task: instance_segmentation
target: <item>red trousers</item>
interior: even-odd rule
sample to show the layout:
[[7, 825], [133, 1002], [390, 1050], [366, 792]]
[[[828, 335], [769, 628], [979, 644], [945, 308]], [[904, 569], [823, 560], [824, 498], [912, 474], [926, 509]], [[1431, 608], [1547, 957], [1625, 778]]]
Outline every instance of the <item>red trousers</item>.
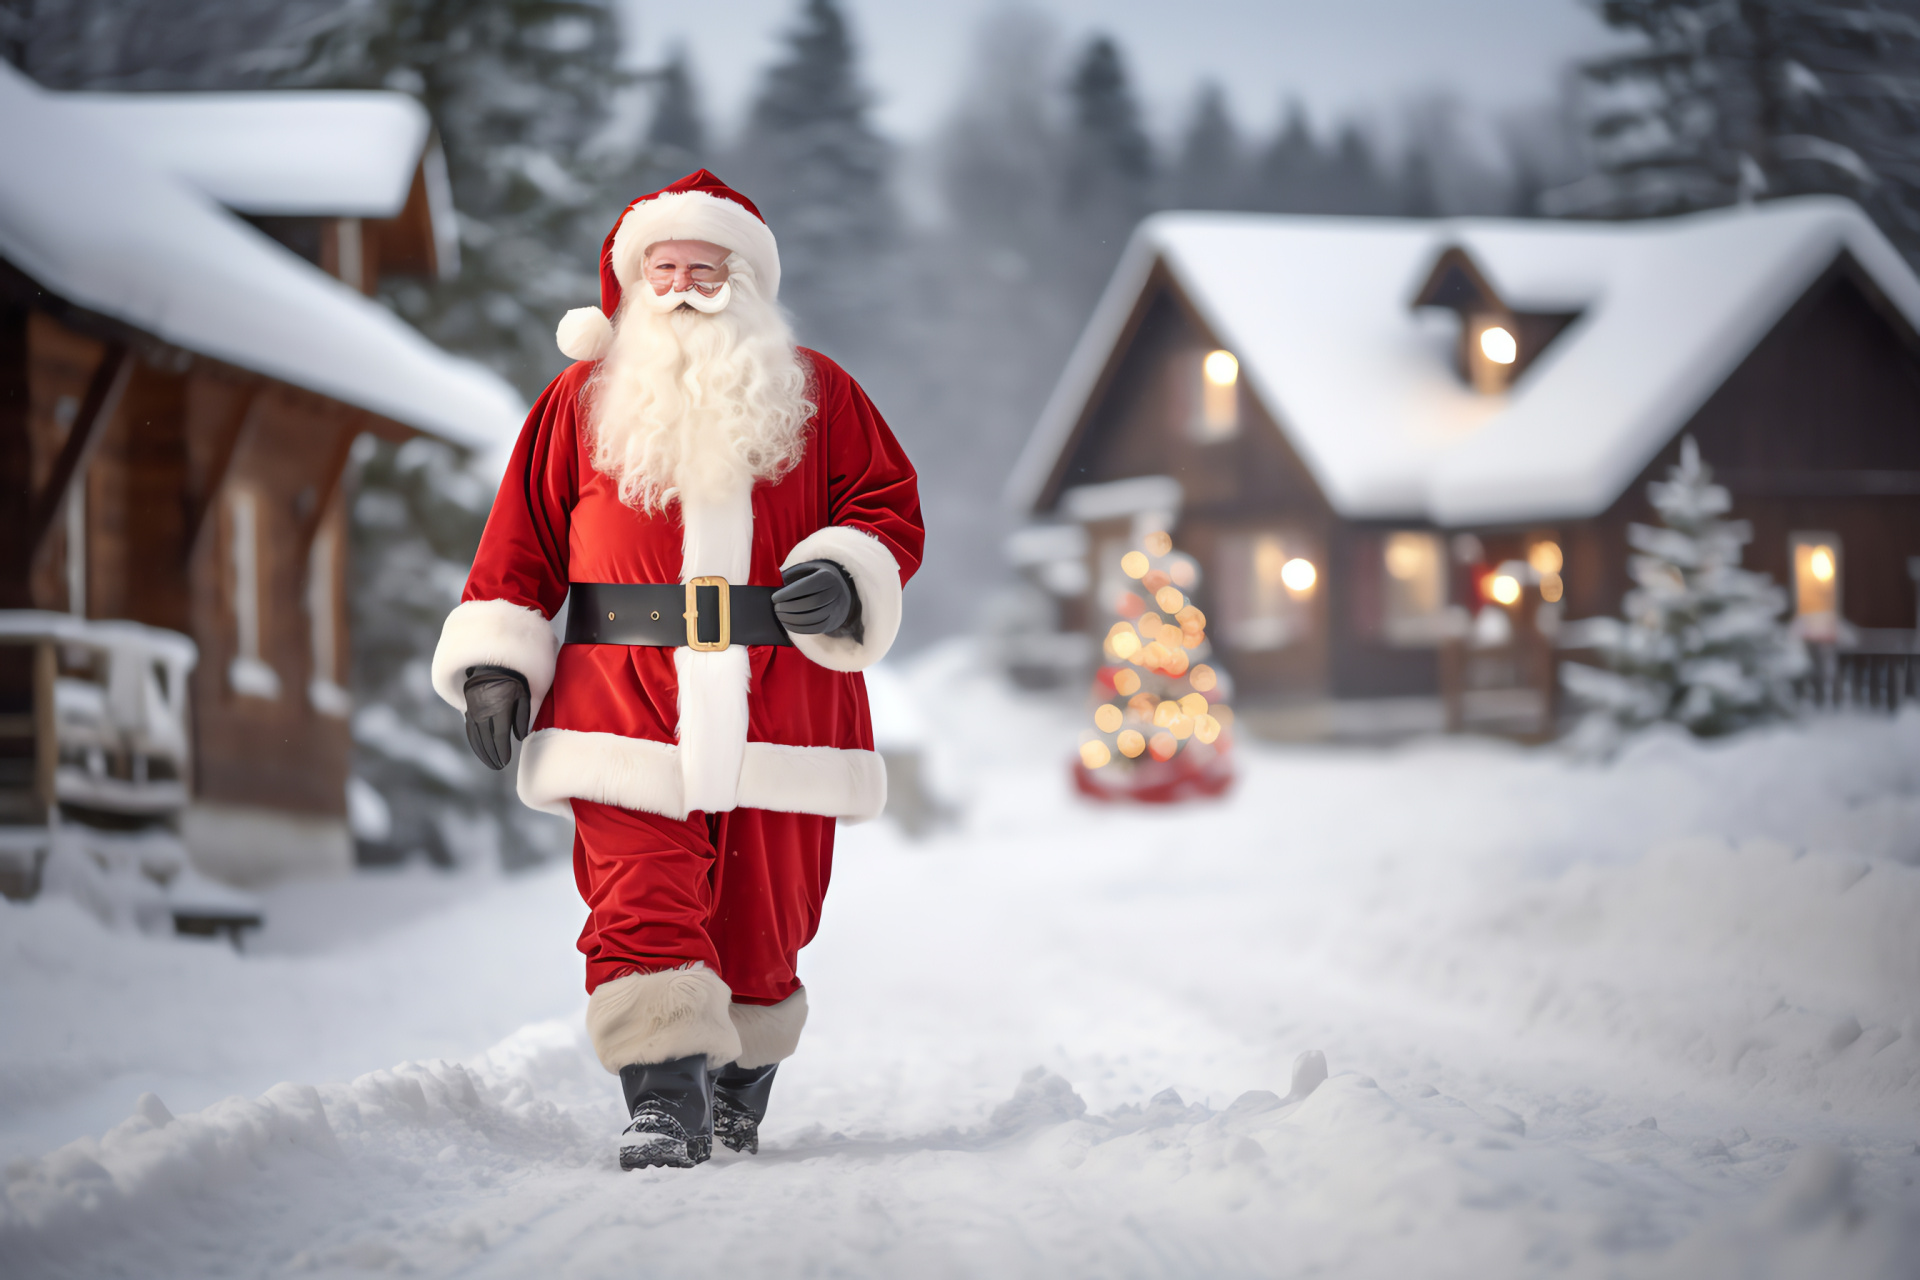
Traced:
[[798, 953], [815, 935], [831, 870], [834, 818], [745, 808], [717, 814], [692, 813], [684, 821], [574, 798], [576, 883], [590, 911], [577, 945], [586, 958], [586, 991], [629, 973], [660, 971], [702, 961], [728, 984], [737, 1003], [775, 1004], [800, 988], [795, 969]]

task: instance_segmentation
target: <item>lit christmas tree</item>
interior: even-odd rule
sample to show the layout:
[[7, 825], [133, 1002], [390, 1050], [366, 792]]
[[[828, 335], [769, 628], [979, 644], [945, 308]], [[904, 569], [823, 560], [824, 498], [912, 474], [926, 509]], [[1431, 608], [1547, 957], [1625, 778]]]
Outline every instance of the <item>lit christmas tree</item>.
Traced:
[[1121, 558], [1120, 569], [1135, 583], [1111, 601], [1116, 617], [1103, 640], [1103, 664], [1096, 673], [1092, 690], [1094, 730], [1084, 735], [1074, 773], [1079, 790], [1096, 798], [1166, 802], [1223, 792], [1233, 779], [1227, 751], [1232, 713], [1224, 702], [1225, 680], [1212, 666], [1196, 661], [1207, 653], [1206, 618], [1182, 590], [1197, 585], [1197, 569], [1190, 557], [1175, 553], [1168, 533], [1152, 532]]
[[1590, 745], [1605, 746], [1626, 730], [1658, 721], [1677, 722], [1700, 736], [1722, 735], [1792, 714], [1791, 684], [1809, 665], [1804, 645], [1781, 620], [1787, 606], [1784, 593], [1767, 574], [1740, 568], [1743, 547], [1752, 537], [1748, 522], [1724, 519], [1732, 504], [1727, 488], [1713, 483], [1693, 438], [1687, 437], [1668, 481], [1649, 484], [1649, 496], [1665, 527], [1629, 525], [1628, 540], [1638, 552], [1629, 565], [1637, 587], [1624, 598], [1626, 620], [1597, 619], [1587, 624], [1590, 641], [1612, 670], [1565, 663], [1561, 673], [1568, 690], [1594, 708], [1580, 732]]

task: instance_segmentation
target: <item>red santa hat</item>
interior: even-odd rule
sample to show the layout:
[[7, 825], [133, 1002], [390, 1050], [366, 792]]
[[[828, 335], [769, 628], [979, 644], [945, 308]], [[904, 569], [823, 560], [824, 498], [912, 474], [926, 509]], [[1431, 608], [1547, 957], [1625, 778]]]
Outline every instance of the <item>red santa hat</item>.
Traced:
[[639, 282], [646, 249], [665, 240], [693, 239], [723, 245], [746, 261], [767, 300], [777, 299], [781, 270], [775, 238], [754, 203], [703, 168], [659, 190], [636, 199], [625, 209], [606, 238], [600, 258], [601, 306], [575, 309], [565, 314], [555, 336], [562, 352], [575, 360], [596, 360], [603, 355], [611, 339], [610, 317], [617, 312], [624, 290]]

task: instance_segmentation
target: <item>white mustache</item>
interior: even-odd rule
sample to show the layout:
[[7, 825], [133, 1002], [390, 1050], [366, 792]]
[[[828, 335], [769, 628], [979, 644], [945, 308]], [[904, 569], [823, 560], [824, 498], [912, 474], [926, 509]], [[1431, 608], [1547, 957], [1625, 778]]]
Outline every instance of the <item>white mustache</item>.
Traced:
[[731, 301], [730, 283], [722, 282], [715, 293], [710, 296], [703, 294], [697, 286], [681, 292], [654, 293], [651, 286], [643, 286], [641, 292], [647, 304], [656, 311], [664, 313], [673, 311], [683, 304], [702, 314], [715, 314], [725, 310]]

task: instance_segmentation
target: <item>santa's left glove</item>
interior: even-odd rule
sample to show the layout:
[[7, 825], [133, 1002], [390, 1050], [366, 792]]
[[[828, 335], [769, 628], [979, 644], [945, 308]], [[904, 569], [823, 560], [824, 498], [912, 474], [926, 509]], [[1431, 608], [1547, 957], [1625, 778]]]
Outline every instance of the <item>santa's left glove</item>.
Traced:
[[512, 758], [512, 740], [526, 738], [531, 710], [530, 690], [525, 678], [511, 669], [495, 666], [475, 666], [469, 668], [464, 690], [466, 710], [465, 721], [468, 740], [475, 755], [492, 770], [503, 770]]
[[860, 601], [850, 577], [839, 564], [828, 560], [811, 560], [782, 569], [783, 586], [773, 591], [772, 602], [776, 618], [782, 627], [790, 633], [861, 637]]

